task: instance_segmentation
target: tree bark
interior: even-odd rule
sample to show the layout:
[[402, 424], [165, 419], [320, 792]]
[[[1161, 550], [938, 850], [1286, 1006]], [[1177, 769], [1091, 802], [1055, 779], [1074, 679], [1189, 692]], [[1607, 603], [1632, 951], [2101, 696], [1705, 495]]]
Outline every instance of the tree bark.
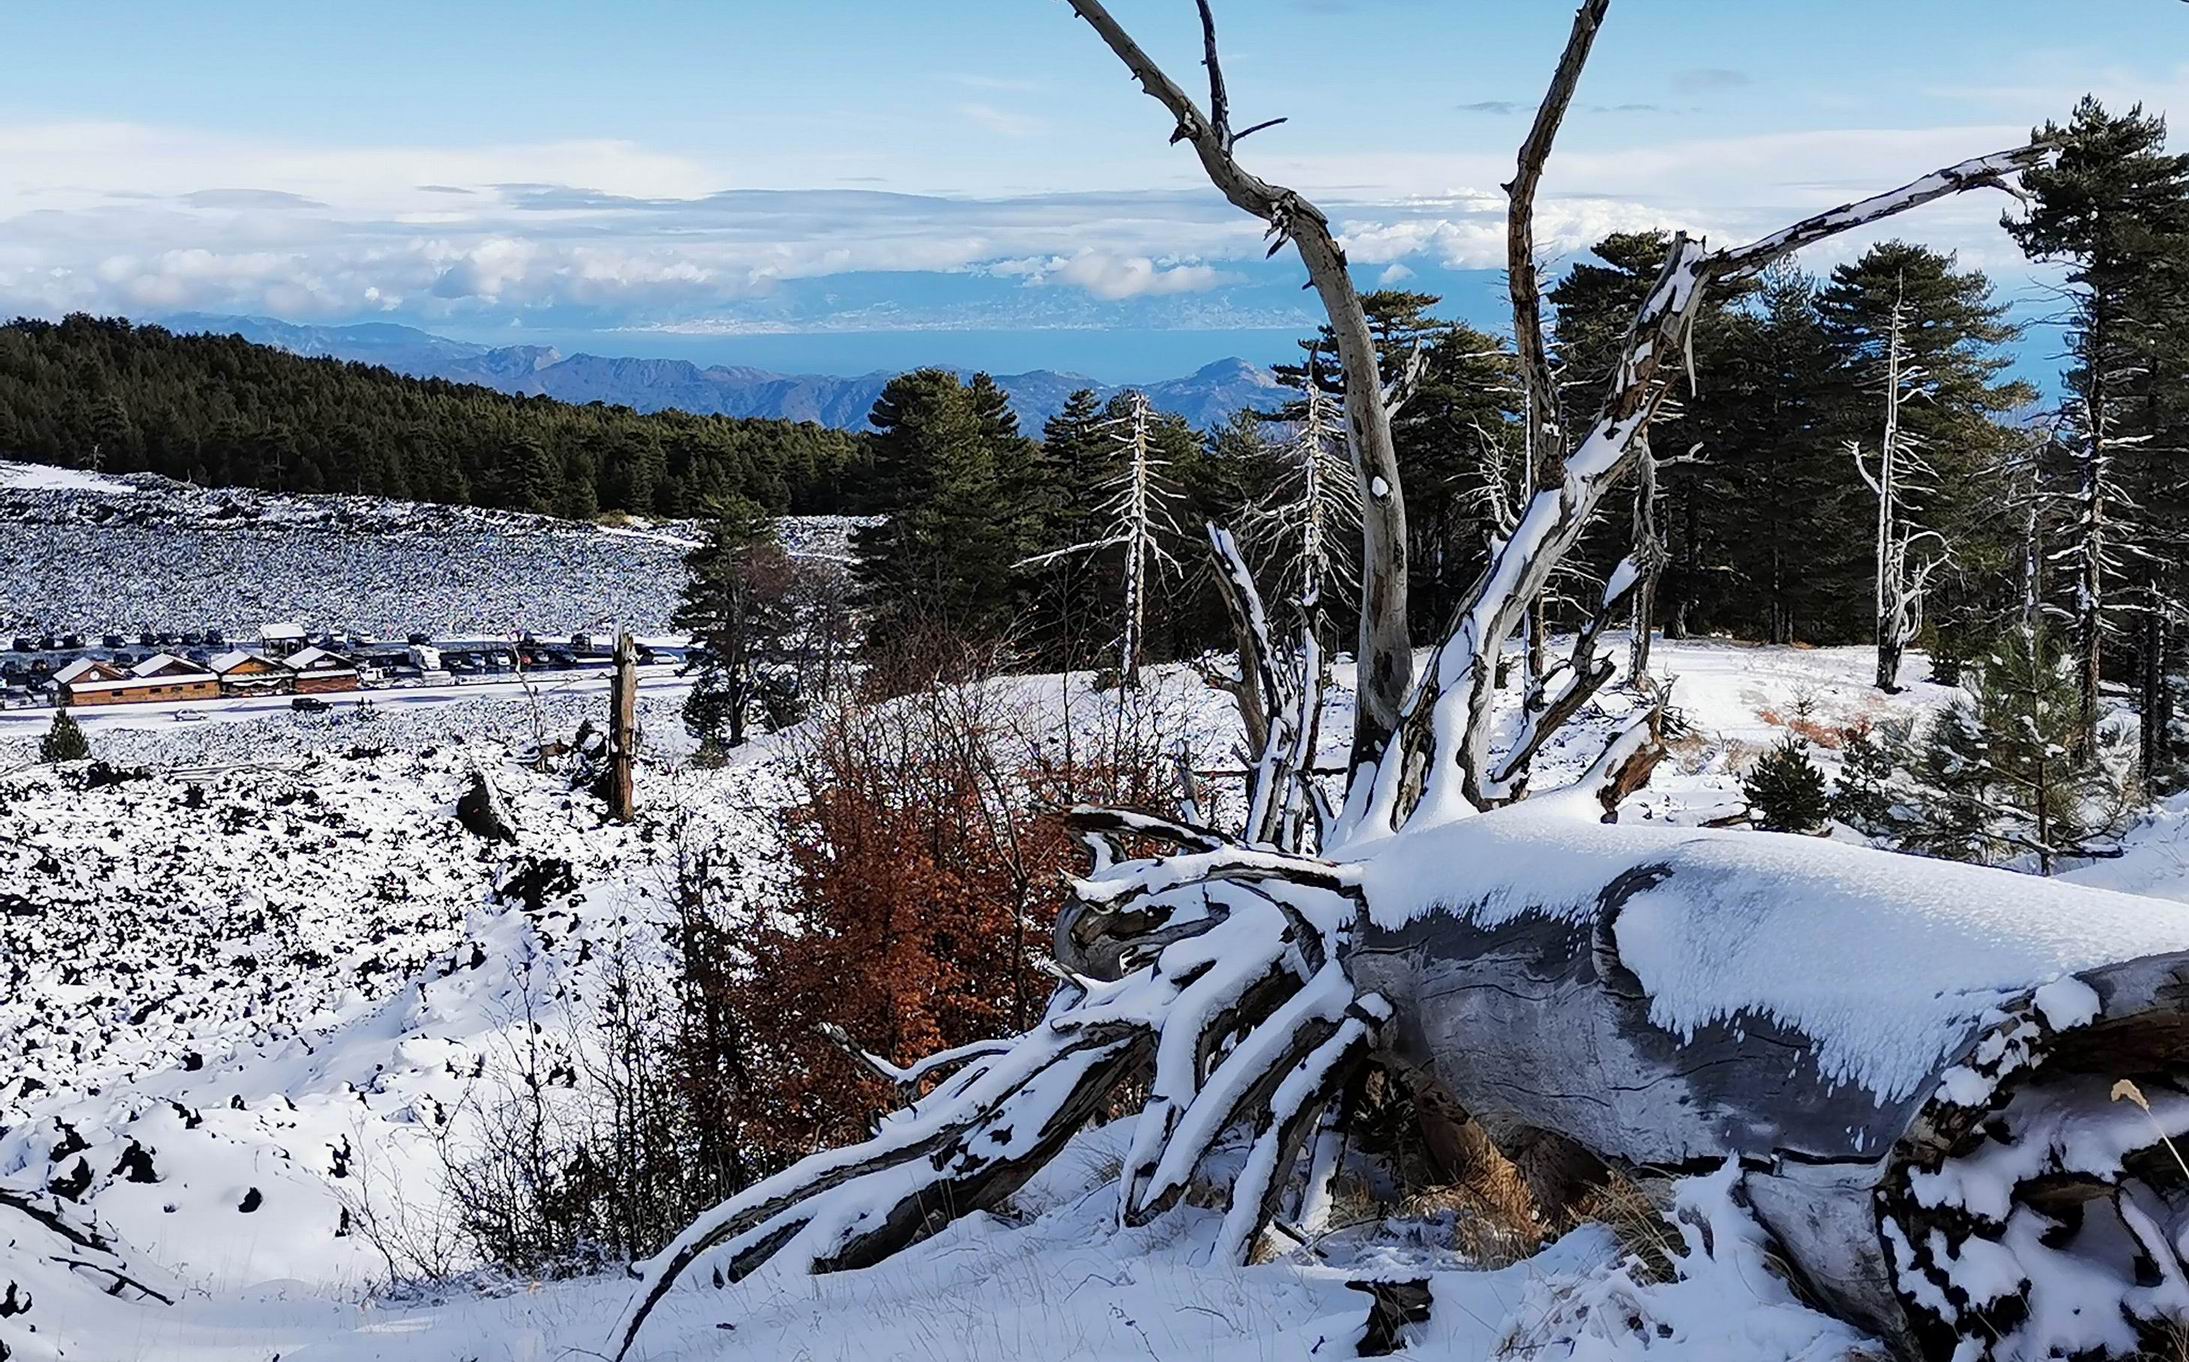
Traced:
[[615, 652], [611, 691], [611, 715], [608, 737], [608, 800], [610, 816], [620, 822], [630, 822], [635, 814], [633, 771], [637, 739], [635, 708], [637, 684], [637, 651], [633, 634], [625, 630], [619, 634]]

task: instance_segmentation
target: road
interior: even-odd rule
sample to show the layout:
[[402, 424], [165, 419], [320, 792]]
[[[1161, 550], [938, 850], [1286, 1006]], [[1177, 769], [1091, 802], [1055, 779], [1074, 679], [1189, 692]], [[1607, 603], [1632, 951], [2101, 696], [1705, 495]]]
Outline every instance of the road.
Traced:
[[[163, 702], [75, 708], [69, 711], [86, 731], [163, 728], [192, 722], [175, 717], [184, 712], [208, 721], [237, 722], [293, 713], [291, 695], [222, 698], [190, 702]], [[472, 700], [523, 701], [526, 685], [510, 678], [445, 684], [392, 687], [322, 696], [335, 710], [353, 705], [358, 698], [367, 698], [378, 708], [425, 706]], [[607, 690], [611, 673], [606, 669], [536, 673], [530, 685], [541, 695]], [[43, 732], [51, 725], [55, 710], [49, 706], [0, 710], [0, 738]], [[689, 679], [677, 676], [674, 664], [640, 668], [639, 687], [643, 693], [678, 693], [689, 688]]]

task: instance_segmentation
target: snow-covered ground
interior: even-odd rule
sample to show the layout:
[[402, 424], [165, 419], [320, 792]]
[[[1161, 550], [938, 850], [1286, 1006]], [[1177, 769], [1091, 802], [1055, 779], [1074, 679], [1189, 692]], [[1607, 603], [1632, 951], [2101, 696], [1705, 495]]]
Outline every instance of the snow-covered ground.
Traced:
[[[545, 635], [621, 625], [646, 633], [665, 633], [685, 580], [682, 557], [696, 541], [697, 527], [685, 522], [590, 525], [510, 512], [346, 496], [292, 496], [234, 488], [200, 488], [144, 474], [112, 476], [0, 461], [0, 634], [86, 633], [219, 628], [244, 638], [267, 620], [298, 620], [315, 629], [400, 638], [413, 631], [457, 636], [532, 630]], [[853, 518], [788, 517], [781, 530], [794, 557], [842, 559]]]
[[[31, 734], [0, 732], [0, 1196], [63, 1186], [65, 1224], [96, 1226], [138, 1279], [176, 1302], [109, 1297], [62, 1269], [0, 1208], [0, 1302], [17, 1279], [30, 1308], [0, 1307], [0, 1345], [18, 1359], [557, 1358], [603, 1353], [631, 1289], [621, 1277], [460, 1285], [394, 1299], [372, 1293], [389, 1272], [367, 1218], [430, 1237], [445, 1220], [439, 1157], [509, 1074], [519, 1036], [579, 1037], [609, 961], [659, 958], [676, 851], [702, 840], [735, 858], [737, 894], [762, 905], [782, 889], [777, 812], [794, 794], [787, 766], [766, 742], [718, 771], [689, 767], [670, 690], [643, 695], [642, 824], [617, 828], [561, 776], [526, 767], [536, 719], [523, 699], [472, 686], [431, 702], [308, 715], [237, 708], [224, 723], [92, 723], [94, 755], [147, 774], [89, 788], [82, 771], [30, 765]], [[1370, 1223], [1302, 1254], [1243, 1269], [1208, 1262], [1219, 1214], [1186, 1204], [1139, 1230], [1116, 1227], [1117, 1127], [1093, 1131], [1018, 1196], [1013, 1217], [976, 1216], [881, 1267], [812, 1280], [769, 1271], [724, 1292], [698, 1286], [672, 1294], [639, 1346], [648, 1359], [1284, 1359], [1351, 1355], [1367, 1302], [1348, 1279], [1428, 1276], [1438, 1305], [1408, 1350], [1427, 1357], [1751, 1361], [1842, 1358], [1863, 1345], [1847, 1328], [1797, 1305], [1712, 1184], [1690, 1184], [1691, 1214], [1713, 1226], [1709, 1256], [1691, 1245], [1687, 1277], [1666, 1285], [1634, 1281], [1605, 1231], [1587, 1227], [1522, 1264], [1479, 1270], [1429, 1221]], [[1867, 686], [1868, 649], [1798, 650], [1691, 641], [1660, 646], [1688, 730], [1630, 815], [1677, 824], [1707, 822], [1738, 804], [1741, 770], [1792, 721], [1819, 730], [1938, 703], [1947, 692], [1922, 683], [1889, 700]], [[2125, 857], [2069, 874], [2189, 901], [2189, 807], [2167, 807], [2139, 828]], [[1164, 668], [1144, 719], [1188, 740], [1201, 766], [1228, 763], [1229, 702], [1182, 669]], [[515, 847], [484, 842], [455, 823], [453, 805], [476, 768], [508, 798], [521, 834]], [[1057, 678], [1003, 680], [1032, 717], [1011, 742], [1061, 743]], [[545, 731], [561, 737], [605, 710], [598, 692], [571, 687], [542, 699]], [[561, 860], [575, 885], [528, 896], [507, 887], [512, 869]], [[1108, 722], [1114, 697], [1075, 687], [1069, 697], [1081, 733]], [[1335, 757], [1351, 718], [1342, 688], [1325, 728]]]

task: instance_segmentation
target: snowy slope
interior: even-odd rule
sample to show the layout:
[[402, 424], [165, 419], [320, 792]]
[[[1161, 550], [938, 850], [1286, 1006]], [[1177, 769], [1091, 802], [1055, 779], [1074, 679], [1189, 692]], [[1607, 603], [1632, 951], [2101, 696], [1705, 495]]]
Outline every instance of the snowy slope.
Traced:
[[[288, 496], [235, 488], [200, 488], [143, 474], [107, 476], [0, 461], [0, 633], [83, 632], [221, 628], [241, 637], [267, 620], [295, 619], [317, 628], [399, 638], [414, 630], [444, 635], [508, 634], [524, 628], [546, 635], [624, 625], [645, 633], [665, 633], [684, 583], [683, 555], [697, 540], [698, 528], [685, 522], [599, 526], [503, 511], [348, 496]], [[845, 517], [793, 517], [782, 528], [792, 555], [841, 559], [853, 520]]]
[[[21, 746], [0, 760], [0, 1192], [32, 1196], [59, 1182], [70, 1215], [108, 1235], [114, 1255], [171, 1285], [178, 1304], [117, 1301], [52, 1243], [0, 1223], [0, 1290], [21, 1279], [37, 1303], [0, 1319], [0, 1339], [20, 1357], [241, 1359], [555, 1357], [603, 1347], [630, 1289], [615, 1277], [385, 1299], [361, 1295], [389, 1272], [357, 1222], [392, 1206], [422, 1228], [444, 1213], [437, 1141], [466, 1139], [470, 1110], [507, 1078], [532, 1017], [559, 1043], [579, 1043], [604, 960], [658, 952], [670, 838], [602, 826], [597, 805], [516, 759], [531, 741], [525, 706], [480, 698], [360, 719], [342, 713], [96, 734], [102, 756], [153, 767], [147, 778], [86, 789], [82, 771], [27, 766]], [[1671, 1286], [1635, 1282], [1593, 1229], [1511, 1269], [1474, 1271], [1432, 1224], [1369, 1225], [1325, 1244], [1326, 1262], [1295, 1255], [1247, 1270], [1208, 1264], [1216, 1215], [1188, 1206], [1138, 1231], [1115, 1228], [1115, 1130], [1098, 1130], [1020, 1195], [1018, 1221], [978, 1216], [884, 1267], [815, 1281], [767, 1273], [722, 1294], [700, 1285], [670, 1297], [641, 1354], [660, 1358], [1284, 1358], [1349, 1354], [1366, 1302], [1343, 1283], [1361, 1275], [1428, 1276], [1440, 1305], [1416, 1346], [1429, 1356], [1631, 1359], [1665, 1354], [1712, 1362], [1841, 1357], [1859, 1340], [1791, 1300], [1710, 1186], [1691, 1188], [1694, 1215], [1714, 1222], [1718, 1253]], [[1740, 770], [1795, 712], [1825, 726], [1936, 701], [1935, 687], [1884, 701], [1865, 685], [1868, 650], [1786, 650], [1691, 642], [1663, 645], [1690, 731], [1642, 801], [1640, 831], [1703, 822], [1737, 799]], [[765, 746], [723, 771], [684, 770], [673, 697], [647, 697], [641, 794], [651, 824], [731, 850], [747, 904], [781, 892], [776, 810], [793, 796], [787, 772]], [[1713, 998], [1664, 991], [1668, 1026], [1694, 1020], [1752, 987], [1800, 999], [1709, 954], [1724, 945], [1666, 923], [1654, 939], [1621, 940], [1643, 968], [1710, 978]], [[1234, 727], [1225, 702], [1182, 669], [1164, 668], [1138, 721], [1188, 739], [1198, 763], [1224, 765]], [[1115, 721], [1115, 697], [1047, 677], [993, 682], [1028, 703], [1007, 743], [1054, 752], [1065, 698], [1080, 734]], [[509, 797], [524, 833], [517, 847], [488, 845], [454, 824], [453, 804], [475, 764]], [[2177, 810], [2149, 826], [2150, 847], [2105, 868], [2143, 889], [2188, 898]], [[579, 888], [538, 898], [497, 890], [514, 866], [568, 860]], [[603, 706], [597, 694], [549, 698], [548, 731], [564, 735]], [[1731, 831], [1701, 838], [1710, 855], [1768, 857], [1777, 839]], [[1961, 961], [1974, 1006], [1991, 975], [2036, 967], [2022, 959]], [[1351, 697], [1340, 688], [1324, 732], [1343, 742]], [[2062, 923], [2061, 965], [2094, 923]]]

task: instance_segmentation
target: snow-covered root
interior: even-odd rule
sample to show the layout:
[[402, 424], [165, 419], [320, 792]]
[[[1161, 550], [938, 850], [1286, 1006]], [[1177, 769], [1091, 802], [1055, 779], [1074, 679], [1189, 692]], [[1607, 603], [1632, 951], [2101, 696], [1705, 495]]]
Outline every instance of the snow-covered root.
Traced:
[[1914, 1335], [1927, 1353], [1956, 1361], [2173, 1356], [2189, 1320], [2189, 1161], [2189, 1021], [2182, 1008], [2189, 958], [2145, 960], [2052, 987], [2050, 996], [2006, 1015], [1941, 1082], [1931, 1101], [1895, 1148], [1877, 1200], [1879, 1232]]
[[[1357, 990], [1344, 966], [1363, 914], [1344, 874], [1324, 863], [1258, 849], [1220, 848], [1168, 858], [1108, 863], [1077, 884], [1079, 938], [1096, 941], [1115, 978], [1066, 974], [1042, 1023], [1019, 1038], [958, 1048], [949, 1058], [962, 1066], [880, 1122], [873, 1138], [815, 1155], [749, 1188], [704, 1216], [638, 1273], [644, 1282], [621, 1332], [619, 1358], [667, 1291], [705, 1258], [717, 1284], [740, 1280], [768, 1263], [815, 1273], [867, 1266], [932, 1235], [965, 1213], [997, 1207], [1043, 1165], [1129, 1080], [1149, 1074], [1149, 1092], [1121, 1171], [1120, 1217], [1141, 1224], [1174, 1205], [1225, 1133], [1244, 1130], [1248, 1144], [1243, 1170], [1233, 1184], [1216, 1252], [1242, 1263], [1273, 1216], [1327, 1107], [1368, 1052], [1391, 1009], [1382, 998]], [[869, 1065], [919, 1085], [949, 1068], [933, 1061], [901, 1070], [876, 1057]]]

